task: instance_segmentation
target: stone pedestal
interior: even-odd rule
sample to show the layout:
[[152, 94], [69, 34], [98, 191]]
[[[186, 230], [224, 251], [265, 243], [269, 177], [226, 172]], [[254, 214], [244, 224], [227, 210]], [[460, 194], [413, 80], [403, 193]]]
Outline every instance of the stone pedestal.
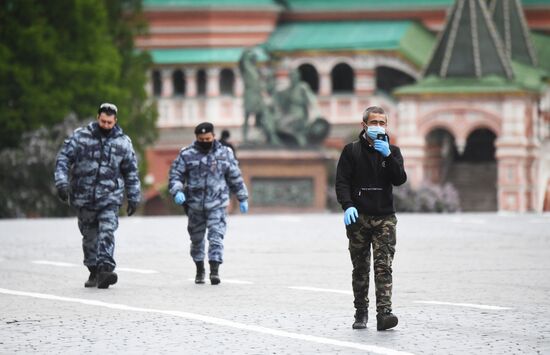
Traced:
[[286, 212], [320, 212], [326, 210], [327, 188], [327, 165], [328, 157], [322, 152], [311, 150], [275, 150], [239, 149], [237, 153], [242, 173], [250, 195], [250, 213]]

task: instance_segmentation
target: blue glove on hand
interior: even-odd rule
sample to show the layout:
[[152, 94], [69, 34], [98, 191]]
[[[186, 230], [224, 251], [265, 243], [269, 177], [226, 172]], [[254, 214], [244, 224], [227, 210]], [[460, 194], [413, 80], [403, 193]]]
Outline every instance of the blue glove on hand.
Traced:
[[346, 226], [351, 225], [349, 224], [355, 223], [358, 217], [358, 212], [356, 208], [354, 207], [349, 207], [349, 208], [345, 210], [344, 218], [344, 222]]
[[387, 157], [391, 154], [388, 141], [388, 139], [386, 136], [385, 140], [380, 140], [378, 139], [374, 140], [374, 149], [381, 153], [384, 157]]
[[179, 191], [179, 193], [178, 191], [174, 197], [174, 202], [178, 205], [182, 205], [185, 201], [186, 200], [185, 196], [183, 192]]
[[245, 201], [240, 202], [240, 212], [243, 213], [243, 214], [248, 212], [248, 204], [247, 200], [243, 200]]

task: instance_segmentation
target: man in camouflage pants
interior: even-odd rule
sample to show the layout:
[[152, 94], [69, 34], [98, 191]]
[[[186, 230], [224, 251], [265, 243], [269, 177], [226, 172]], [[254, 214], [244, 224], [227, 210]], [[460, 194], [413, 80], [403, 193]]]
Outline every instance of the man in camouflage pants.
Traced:
[[203, 285], [205, 278], [204, 260], [205, 256], [205, 233], [208, 228], [208, 258], [210, 266], [210, 281], [212, 285], [220, 284], [219, 266], [223, 261], [223, 241], [226, 229], [226, 209], [229, 204], [229, 191], [235, 193], [240, 203], [240, 211], [245, 214], [248, 210], [248, 193], [232, 149], [215, 140], [214, 127], [211, 123], [206, 122], [198, 125], [195, 129], [196, 140], [193, 144], [181, 150], [171, 167], [169, 175], [169, 190], [173, 197], [176, 204], [181, 205], [185, 204], [188, 217], [188, 231], [191, 241], [190, 253], [196, 265], [196, 272], [195, 283]]
[[118, 276], [114, 271], [116, 264], [113, 256], [115, 244], [114, 233], [118, 226], [118, 214], [126, 190], [128, 202], [127, 212], [130, 217], [136, 210], [141, 196], [136, 156], [130, 139], [117, 124], [117, 106], [106, 102], [98, 108], [97, 121], [75, 130], [72, 136], [65, 140], [64, 144], [57, 156], [55, 176], [55, 183], [59, 198], [78, 210], [78, 226], [83, 237], [82, 242], [84, 257], [84, 263], [90, 271], [89, 279], [85, 282], [85, 287], [107, 288], [118, 281]]
[[397, 186], [406, 182], [407, 177], [404, 169], [402, 156], [398, 147], [389, 144], [389, 138], [386, 133], [387, 117], [382, 108], [374, 106], [366, 109], [363, 115], [362, 125], [363, 129], [358, 140], [345, 146], [337, 166], [336, 186], [337, 199], [345, 211], [344, 217], [349, 243], [349, 250], [353, 267], [352, 284], [354, 294], [355, 318], [352, 329], [363, 329], [367, 327], [369, 302], [368, 295], [370, 266], [371, 262], [371, 247], [373, 257], [376, 292], [377, 330], [385, 330], [395, 327], [399, 321], [392, 311], [392, 263], [395, 251], [397, 221], [393, 204], [392, 186]]

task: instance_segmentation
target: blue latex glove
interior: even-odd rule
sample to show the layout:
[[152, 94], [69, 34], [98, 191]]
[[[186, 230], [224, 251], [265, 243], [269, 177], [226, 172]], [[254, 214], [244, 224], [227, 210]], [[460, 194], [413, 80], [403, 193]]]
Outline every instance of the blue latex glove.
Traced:
[[240, 212], [243, 213], [243, 214], [248, 212], [248, 204], [247, 200], [243, 200], [245, 201], [240, 202]]
[[178, 191], [174, 197], [174, 202], [178, 205], [182, 205], [185, 201], [186, 200], [185, 196], [183, 192], [179, 191], [179, 193]]
[[344, 222], [346, 226], [351, 225], [349, 224], [355, 223], [358, 217], [358, 212], [356, 208], [354, 207], [349, 207], [349, 208], [345, 210], [344, 218]]
[[374, 149], [381, 153], [384, 157], [388, 157], [390, 154], [391, 153], [390, 150], [387, 136], [386, 135], [385, 140], [380, 140], [378, 139], [374, 140]]

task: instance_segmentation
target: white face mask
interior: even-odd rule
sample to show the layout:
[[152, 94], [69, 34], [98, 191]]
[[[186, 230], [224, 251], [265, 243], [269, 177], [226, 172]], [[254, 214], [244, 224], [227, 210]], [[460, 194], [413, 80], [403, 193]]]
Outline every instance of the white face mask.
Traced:
[[373, 140], [375, 140], [378, 134], [385, 134], [385, 128], [378, 126], [367, 126], [366, 132], [367, 132], [368, 137], [372, 139]]

